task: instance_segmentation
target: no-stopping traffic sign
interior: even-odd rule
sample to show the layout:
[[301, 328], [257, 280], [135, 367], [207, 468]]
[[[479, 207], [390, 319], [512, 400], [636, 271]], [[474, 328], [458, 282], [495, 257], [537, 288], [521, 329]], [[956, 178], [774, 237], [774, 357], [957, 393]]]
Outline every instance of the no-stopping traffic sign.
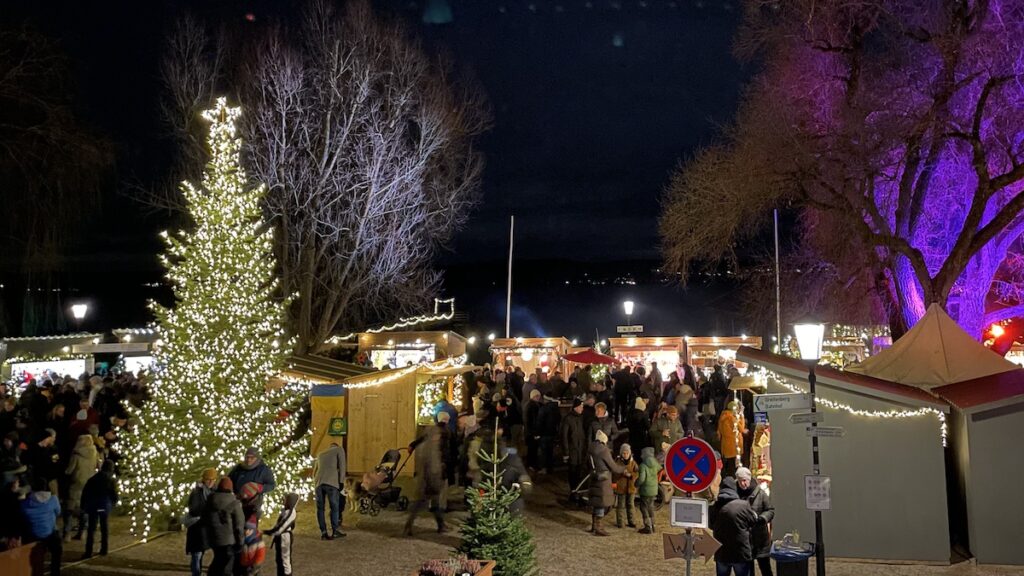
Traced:
[[710, 486], [714, 479], [717, 468], [716, 461], [712, 447], [706, 442], [697, 438], [687, 437], [675, 442], [667, 451], [665, 464], [668, 477], [675, 487], [685, 492], [698, 492]]

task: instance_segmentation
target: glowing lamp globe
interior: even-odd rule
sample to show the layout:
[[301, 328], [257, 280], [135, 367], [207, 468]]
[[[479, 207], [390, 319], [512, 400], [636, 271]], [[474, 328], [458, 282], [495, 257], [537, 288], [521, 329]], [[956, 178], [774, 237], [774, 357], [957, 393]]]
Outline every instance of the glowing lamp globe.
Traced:
[[802, 323], [794, 325], [794, 330], [799, 349], [800, 357], [802, 361], [816, 363], [821, 358], [825, 325], [818, 323]]
[[624, 311], [627, 316], [631, 316], [633, 313], [635, 304], [632, 300], [628, 300], [623, 302], [623, 307]]
[[88, 305], [83, 303], [75, 304], [70, 307], [73, 317], [77, 320], [82, 320], [86, 315], [88, 311]]

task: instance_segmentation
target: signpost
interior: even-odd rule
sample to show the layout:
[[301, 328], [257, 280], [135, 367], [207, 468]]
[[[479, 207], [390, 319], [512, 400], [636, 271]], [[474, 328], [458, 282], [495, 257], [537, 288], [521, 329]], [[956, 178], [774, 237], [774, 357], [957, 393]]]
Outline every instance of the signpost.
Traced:
[[789, 416], [790, 423], [795, 424], [810, 424], [812, 423], [817, 424], [824, 421], [824, 414], [820, 412], [809, 412], [807, 413], [796, 413]]
[[843, 427], [833, 426], [810, 426], [806, 428], [807, 437], [818, 438], [824, 437], [831, 438], [839, 438], [845, 436], [845, 430]]
[[764, 412], [780, 410], [811, 409], [811, 403], [810, 395], [801, 393], [788, 393], [786, 394], [762, 394], [754, 396], [754, 410], [757, 412]]
[[643, 332], [643, 325], [627, 325], [623, 326], [617, 326], [617, 333], [622, 334], [639, 334]]
[[671, 525], [685, 527], [685, 535], [665, 535], [663, 539], [666, 558], [681, 557], [686, 560], [686, 576], [691, 575], [691, 561], [694, 556], [694, 550], [703, 548], [703, 553], [708, 559], [720, 545], [711, 536], [701, 533], [695, 536], [692, 528], [706, 528], [708, 524], [707, 502], [702, 499], [692, 499], [692, 493], [706, 489], [714, 482], [718, 469], [713, 449], [707, 442], [693, 437], [691, 435], [672, 444], [666, 453], [665, 465], [668, 478], [674, 486], [686, 493], [686, 498], [673, 498], [671, 504]]

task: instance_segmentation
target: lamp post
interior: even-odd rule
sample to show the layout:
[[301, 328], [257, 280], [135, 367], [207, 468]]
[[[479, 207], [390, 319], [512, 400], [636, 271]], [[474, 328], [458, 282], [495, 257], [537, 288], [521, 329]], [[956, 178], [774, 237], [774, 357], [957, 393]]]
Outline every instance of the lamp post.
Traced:
[[625, 313], [627, 317], [627, 325], [631, 325], [631, 317], [633, 313], [635, 304], [632, 300], [627, 300], [623, 302], [623, 308]]
[[84, 303], [79, 303], [71, 305], [70, 309], [76, 324], [76, 330], [80, 331], [82, 322], [88, 311], [88, 305]]
[[[809, 372], [808, 377], [811, 414], [816, 412], [816, 381], [815, 368], [821, 356], [825, 325], [818, 323], [801, 323], [793, 326], [799, 349], [801, 359], [808, 367]], [[822, 514], [820, 510], [815, 510], [815, 540], [816, 574], [820, 576], [825, 576], [825, 554], [823, 540]], [[820, 475], [819, 448], [818, 438], [815, 434], [812, 438], [812, 453], [813, 475]], [[813, 420], [810, 425], [815, 428], [818, 424]]]

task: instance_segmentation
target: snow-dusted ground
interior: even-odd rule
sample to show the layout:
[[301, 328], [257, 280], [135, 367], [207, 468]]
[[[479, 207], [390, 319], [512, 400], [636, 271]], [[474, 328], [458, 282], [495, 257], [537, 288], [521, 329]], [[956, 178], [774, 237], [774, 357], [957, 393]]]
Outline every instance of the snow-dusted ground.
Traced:
[[[631, 529], [609, 529], [613, 535], [605, 539], [588, 535], [589, 517], [585, 512], [567, 510], [556, 502], [555, 491], [561, 496], [561, 484], [548, 483], [543, 480], [529, 497], [527, 521], [535, 537], [540, 574], [559, 576], [613, 576], [639, 574], [658, 576], [681, 576], [684, 572], [683, 560], [664, 561], [661, 535], [642, 536]], [[344, 522], [347, 538], [333, 541], [320, 541], [313, 506], [307, 503], [301, 506], [295, 547], [294, 572], [297, 576], [358, 575], [411, 575], [423, 559], [446, 557], [459, 540], [457, 530], [441, 535], [432, 530], [433, 520], [425, 513], [420, 517], [414, 538], [399, 537], [406, 516], [391, 509], [374, 518], [347, 512]], [[83, 549], [80, 542], [67, 544], [66, 558], [71, 564], [64, 572], [70, 576], [145, 575], [172, 576], [188, 574], [188, 560], [184, 553], [184, 533], [174, 533], [82, 563], [74, 564]], [[949, 566], [893, 565], [830, 561], [828, 567], [830, 576], [979, 576], [1024, 575], [1024, 567], [975, 566], [968, 561]], [[116, 518], [111, 529], [118, 533], [111, 544], [113, 550], [132, 541], [123, 534], [124, 518]], [[714, 575], [714, 564], [695, 561], [693, 575]], [[273, 550], [269, 550], [262, 574], [274, 575]], [[667, 509], [662, 509], [658, 519], [659, 527], [667, 527]], [[457, 525], [463, 513], [450, 513], [451, 524]]]

